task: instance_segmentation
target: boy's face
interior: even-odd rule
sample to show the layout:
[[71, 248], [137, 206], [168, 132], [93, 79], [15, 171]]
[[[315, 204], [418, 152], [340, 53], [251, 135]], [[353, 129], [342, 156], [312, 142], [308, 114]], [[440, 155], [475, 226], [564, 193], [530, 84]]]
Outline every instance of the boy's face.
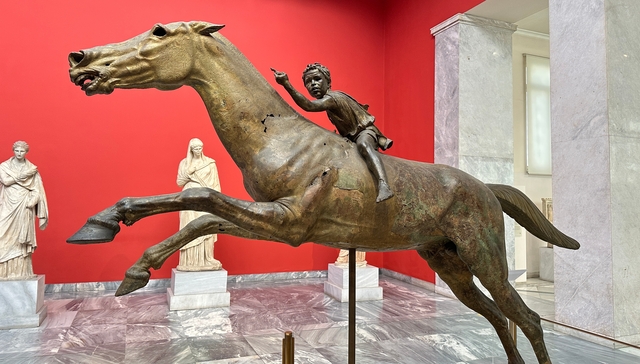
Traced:
[[306, 88], [310, 94], [314, 97], [318, 99], [323, 98], [329, 88], [329, 85], [323, 74], [317, 70], [311, 70], [304, 75], [304, 83]]

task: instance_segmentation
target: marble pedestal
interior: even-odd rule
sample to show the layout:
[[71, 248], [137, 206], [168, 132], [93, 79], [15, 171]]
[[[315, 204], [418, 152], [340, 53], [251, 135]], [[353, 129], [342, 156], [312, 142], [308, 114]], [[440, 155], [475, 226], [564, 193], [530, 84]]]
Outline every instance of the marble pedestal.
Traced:
[[0, 329], [25, 328], [34, 327], [38, 327], [46, 317], [47, 311], [44, 303], [45, 275], [39, 275], [31, 279], [15, 280], [0, 280]]
[[545, 247], [540, 247], [539, 250], [539, 278], [546, 281], [554, 282], [554, 252], [553, 248]]
[[[363, 301], [382, 300], [383, 296], [383, 289], [379, 285], [379, 268], [370, 265], [363, 267], [356, 267], [356, 301]], [[324, 293], [341, 302], [349, 302], [349, 270], [348, 266], [337, 266], [334, 264], [328, 264], [328, 280], [324, 282]]]
[[197, 309], [219, 307], [226, 307], [230, 306], [230, 294], [227, 290], [227, 270], [191, 272], [180, 271], [172, 269], [171, 286], [167, 290], [167, 297], [170, 310], [182, 310]]

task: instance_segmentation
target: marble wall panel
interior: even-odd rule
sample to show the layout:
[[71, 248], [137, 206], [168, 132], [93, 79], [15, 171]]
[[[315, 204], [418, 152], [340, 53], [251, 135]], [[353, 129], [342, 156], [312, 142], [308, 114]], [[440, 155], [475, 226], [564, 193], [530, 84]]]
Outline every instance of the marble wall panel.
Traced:
[[608, 92], [609, 99], [613, 101], [609, 105], [610, 127], [610, 134], [613, 135], [640, 138], [640, 123], [638, 119], [640, 115], [640, 103], [637, 98], [640, 93], [640, 75], [638, 61], [640, 54], [640, 43], [638, 36], [639, 26], [637, 25], [640, 12], [640, 2], [635, 0], [615, 0], [605, 2], [606, 28], [607, 40], [606, 44], [607, 58], [607, 78], [609, 87]]
[[[467, 155], [513, 159], [513, 110], [511, 36], [514, 30], [497, 27], [484, 27], [473, 25], [460, 25], [459, 60], [459, 96], [460, 100], [459, 113], [460, 120], [459, 125], [460, 132], [459, 150], [461, 155]], [[509, 179], [513, 180], [512, 173]]]
[[[608, 124], [606, 110], [607, 103], [606, 54], [602, 45], [605, 43], [605, 24], [603, 0], [549, 0], [550, 43], [552, 142], [558, 142], [579, 139], [585, 139], [608, 135]], [[554, 158], [559, 154], [553, 151]]]
[[[45, 293], [49, 294], [54, 293], [74, 293], [81, 292], [104, 291], [116, 291], [122, 281], [106, 281], [104, 282], [89, 282], [75, 283], [53, 284], [47, 284], [45, 287]], [[138, 292], [147, 291], [151, 291], [166, 288], [170, 286], [170, 279], [151, 279], [146, 286], [138, 290]]]
[[[604, 137], [585, 140], [561, 143], [554, 147], [554, 221], [561, 230], [577, 239], [582, 245], [579, 251], [555, 249], [556, 316], [560, 321], [608, 335], [613, 335], [613, 317], [612, 304], [613, 300], [611, 248], [611, 203], [610, 176], [608, 172], [608, 161], [600, 165], [598, 155], [608, 155], [608, 150], [601, 147], [608, 144]], [[590, 169], [582, 163], [586, 160], [597, 160]], [[557, 169], [555, 161], [561, 159], [565, 168]], [[563, 203], [556, 203], [558, 199]]]
[[[610, 165], [610, 143], [608, 135], [599, 137], [562, 141], [552, 143], [552, 167], [554, 172], [553, 176], [554, 188], [556, 183], [572, 183], [566, 178], [592, 178], [592, 176], [605, 173], [609, 173]], [[609, 182], [602, 180], [598, 180], [597, 184], [604, 184], [604, 188], [608, 188]], [[554, 199], [554, 211], [557, 203]]]
[[435, 142], [434, 163], [445, 164], [458, 168], [459, 164], [459, 83], [459, 24], [440, 34], [436, 37], [435, 65], [436, 69], [435, 76]]
[[[617, 337], [640, 336], [640, 311], [637, 306], [640, 301], [640, 268], [640, 244], [637, 239], [640, 234], [640, 225], [637, 220], [640, 215], [640, 193], [638, 189], [640, 182], [640, 139], [633, 137], [625, 137], [611, 136], [611, 204], [614, 208], [611, 213], [612, 245], [612, 255], [614, 266], [612, 279], [613, 283], [614, 307], [614, 325]], [[635, 337], [635, 342], [640, 344], [640, 337]]]
[[513, 184], [513, 159], [505, 158], [496, 158], [473, 155], [460, 155], [460, 169], [470, 174], [485, 183]]
[[[581, 248], [577, 251], [558, 248], [554, 248], [556, 317], [559, 321], [606, 335], [613, 335], [613, 302], [611, 242], [611, 226], [609, 177], [608, 173], [568, 176], [560, 183], [554, 183], [554, 223], [564, 232], [581, 242]], [[570, 203], [556, 204], [556, 200], [561, 197], [567, 199], [571, 198]], [[554, 170], [554, 182], [557, 178], [558, 170]]]
[[380, 274], [391, 277], [398, 280], [409, 283], [416, 286], [426, 289], [430, 291], [435, 291], [435, 284], [413, 277], [400, 273], [383, 268], [380, 268]]
[[[227, 277], [227, 283], [244, 282], [257, 282], [312, 278], [327, 278], [327, 270], [323, 271], [306, 271], [284, 272], [257, 274], [233, 275]], [[67, 293], [72, 294], [80, 292], [105, 291], [116, 291], [122, 281], [108, 281], [106, 282], [88, 282], [80, 283], [48, 284], [45, 285], [45, 293], [49, 294], [56, 293]], [[163, 291], [171, 285], [171, 279], [151, 279], [147, 285], [136, 292], [153, 291]]]
[[294, 279], [317, 278], [327, 278], [327, 270], [317, 271], [305, 271], [283, 272], [256, 274], [232, 275], [228, 276], [228, 283], [247, 282], [261, 282], [268, 281], [289, 280]]
[[611, 279], [612, 263], [610, 254], [599, 255], [591, 253], [575, 254], [563, 249], [554, 249], [555, 253], [555, 318], [560, 322], [612, 337], [614, 336], [613, 318], [613, 288]]
[[640, 231], [638, 226], [640, 165], [637, 161], [640, 150], [640, 104], [637, 99], [640, 83], [640, 63], [634, 61], [640, 54], [640, 44], [637, 40], [639, 2], [630, 0], [550, 0], [551, 81], [554, 221], [558, 227], [582, 243], [580, 251], [555, 250], [556, 318], [563, 322], [582, 328], [618, 338], [625, 337], [640, 341], [640, 314], [636, 308], [640, 296], [637, 287], [640, 282], [640, 271], [634, 269], [640, 262], [640, 247], [635, 242]]
[[511, 24], [460, 14], [431, 30], [436, 36], [435, 134], [435, 162], [458, 167], [457, 156], [464, 155], [506, 158], [513, 158], [512, 91], [511, 35], [515, 28]]

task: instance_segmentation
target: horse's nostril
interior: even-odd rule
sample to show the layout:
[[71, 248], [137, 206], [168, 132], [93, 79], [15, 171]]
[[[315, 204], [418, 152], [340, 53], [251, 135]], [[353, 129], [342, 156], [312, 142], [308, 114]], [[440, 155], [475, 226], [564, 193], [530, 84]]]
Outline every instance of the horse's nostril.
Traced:
[[74, 52], [70, 53], [68, 58], [69, 60], [70, 65], [72, 66], [79, 63], [83, 60], [84, 56], [84, 52], [80, 51], [78, 52]]

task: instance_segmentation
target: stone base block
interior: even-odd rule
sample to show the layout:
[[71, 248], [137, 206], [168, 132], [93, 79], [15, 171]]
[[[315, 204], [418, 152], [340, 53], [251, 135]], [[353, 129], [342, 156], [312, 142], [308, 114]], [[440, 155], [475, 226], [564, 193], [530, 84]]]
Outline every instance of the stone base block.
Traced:
[[216, 271], [206, 271], [192, 272], [180, 271], [172, 269], [171, 287], [167, 289], [167, 298], [170, 310], [182, 310], [197, 309], [219, 307], [226, 307], [230, 306], [230, 294], [227, 290], [227, 271], [223, 269]]
[[34, 327], [38, 327], [46, 317], [47, 311], [44, 303], [45, 275], [39, 275], [33, 278], [21, 280], [0, 280], [0, 329], [25, 328]]
[[230, 306], [230, 293], [228, 292], [188, 295], [175, 295], [170, 287], [167, 290], [167, 298], [170, 310], [185, 310], [209, 308], [220, 307], [226, 307]]
[[[383, 296], [383, 289], [379, 285], [379, 268], [370, 265], [356, 268], [356, 301], [361, 301], [382, 300]], [[341, 302], [349, 302], [349, 297], [348, 291], [349, 287], [349, 270], [347, 266], [337, 266], [334, 264], [329, 264], [328, 269], [328, 280], [324, 284], [324, 293]]]
[[553, 248], [545, 247], [540, 247], [539, 250], [539, 278], [546, 281], [554, 282], [554, 252]]
[[[356, 288], [356, 302], [367, 301], [382, 300], [383, 296], [383, 287], [374, 287], [372, 288]], [[348, 288], [341, 288], [335, 285], [330, 282], [326, 281], [324, 284], [324, 293], [335, 299], [340, 302], [349, 302], [349, 295]]]

